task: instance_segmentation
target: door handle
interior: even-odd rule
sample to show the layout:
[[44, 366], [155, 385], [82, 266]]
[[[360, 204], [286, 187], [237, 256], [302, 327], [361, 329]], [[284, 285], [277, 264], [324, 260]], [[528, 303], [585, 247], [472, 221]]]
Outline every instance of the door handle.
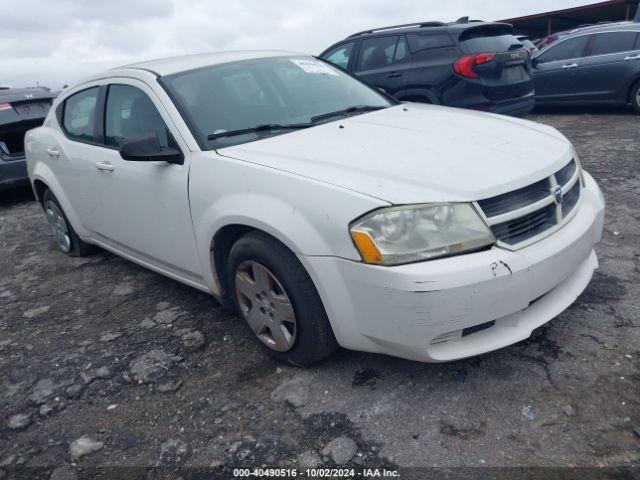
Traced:
[[562, 69], [567, 69], [579, 67], [577, 63], [573, 63], [571, 64], [566, 64], [562, 66]]
[[45, 151], [49, 156], [53, 158], [58, 158], [60, 155], [60, 151], [53, 147], [49, 147], [45, 149]]
[[115, 169], [114, 165], [107, 161], [98, 161], [94, 163], [96, 164], [95, 165], [98, 170], [110, 171], [114, 171]]
[[640, 54], [633, 56], [628, 56], [624, 58], [625, 61], [634, 60], [640, 59]]
[[402, 73], [398, 73], [394, 72], [387, 75], [387, 78], [400, 78], [402, 75]]

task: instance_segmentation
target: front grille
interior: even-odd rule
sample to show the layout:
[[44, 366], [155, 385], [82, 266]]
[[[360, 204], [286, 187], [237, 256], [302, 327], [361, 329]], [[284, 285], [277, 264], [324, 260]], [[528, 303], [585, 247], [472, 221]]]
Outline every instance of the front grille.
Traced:
[[554, 203], [543, 208], [509, 221], [494, 225], [491, 227], [495, 237], [508, 244], [514, 245], [542, 233], [556, 224], [556, 209]]
[[[576, 161], [572, 160], [551, 176], [514, 191], [478, 201], [479, 205], [487, 219], [494, 236], [503, 243], [513, 246], [517, 246], [544, 233], [551, 229], [559, 227], [573, 210], [578, 203], [581, 188]], [[562, 189], [563, 195], [557, 195], [558, 188]]]
[[490, 217], [499, 215], [515, 209], [521, 208], [545, 198], [549, 195], [550, 183], [548, 177], [540, 181], [523, 188], [478, 202], [486, 216]]

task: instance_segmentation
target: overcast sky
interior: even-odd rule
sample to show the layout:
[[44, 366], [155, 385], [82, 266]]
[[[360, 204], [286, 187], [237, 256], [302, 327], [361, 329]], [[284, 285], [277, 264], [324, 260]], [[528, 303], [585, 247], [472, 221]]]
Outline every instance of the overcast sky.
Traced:
[[283, 49], [317, 54], [333, 43], [358, 30], [386, 25], [428, 20], [452, 21], [464, 15], [487, 20], [496, 20], [590, 3], [594, 0], [484, 0], [171, 0], [0, 0], [0, 57], [2, 64], [0, 71], [0, 84], [16, 86], [43, 84], [58, 88], [66, 83], [70, 84], [87, 74], [135, 61], [176, 55], [225, 50], [250, 49]]

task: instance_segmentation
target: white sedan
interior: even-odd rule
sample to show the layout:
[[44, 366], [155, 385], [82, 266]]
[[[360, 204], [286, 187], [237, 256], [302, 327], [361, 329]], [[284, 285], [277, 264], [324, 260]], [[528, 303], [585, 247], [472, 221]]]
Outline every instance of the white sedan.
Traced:
[[43, 126], [26, 134], [28, 173], [60, 250], [71, 255], [86, 255], [96, 245], [215, 296], [225, 305], [236, 307], [258, 341], [275, 359], [306, 366], [330, 354], [339, 345], [350, 349], [387, 354], [422, 361], [446, 361], [480, 354], [520, 341], [568, 307], [586, 287], [598, 262], [593, 248], [602, 236], [604, 201], [593, 178], [583, 170], [571, 143], [552, 127], [519, 119], [431, 105], [401, 104], [336, 68], [312, 57], [282, 52], [237, 52], [176, 57], [131, 65], [97, 74], [62, 92]]

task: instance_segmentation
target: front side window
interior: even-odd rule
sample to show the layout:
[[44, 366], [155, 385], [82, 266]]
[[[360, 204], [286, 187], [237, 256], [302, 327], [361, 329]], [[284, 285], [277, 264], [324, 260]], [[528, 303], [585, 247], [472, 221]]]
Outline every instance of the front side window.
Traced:
[[354, 42], [350, 42], [341, 45], [331, 50], [326, 54], [322, 58], [346, 70], [348, 65], [350, 56], [354, 46]]
[[580, 58], [584, 56], [584, 50], [590, 38], [589, 34], [571, 38], [552, 45], [538, 56], [539, 63], [542, 63]]
[[93, 87], [77, 93], [71, 96], [65, 100], [63, 113], [62, 124], [65, 131], [70, 138], [82, 141], [95, 141], [94, 133], [95, 115], [95, 110], [97, 102], [99, 87]]
[[168, 146], [168, 133], [166, 125], [152, 101], [143, 91], [133, 86], [116, 84], [111, 84], [108, 89], [105, 113], [105, 142], [107, 146], [119, 147], [125, 139], [141, 134], [152, 133], [156, 134], [162, 147]]
[[633, 50], [636, 39], [638, 35], [637, 32], [608, 32], [606, 33], [598, 33], [595, 37], [591, 53], [592, 56], [609, 54], [629, 51]]
[[383, 68], [406, 58], [407, 52], [406, 43], [403, 36], [385, 36], [363, 40], [361, 48], [361, 53], [356, 71], [363, 71]]
[[[394, 103], [379, 92], [328, 63], [309, 57], [276, 57], [241, 61], [182, 72], [163, 77], [159, 80], [175, 100], [179, 109], [185, 113], [187, 122], [203, 149], [209, 150], [257, 140], [275, 135], [289, 133], [299, 128], [313, 127], [318, 124], [339, 119], [341, 114], [327, 115], [348, 110], [344, 115], [356, 114], [353, 109], [361, 111], [388, 107]], [[283, 128], [264, 128], [270, 125], [277, 125]]]

